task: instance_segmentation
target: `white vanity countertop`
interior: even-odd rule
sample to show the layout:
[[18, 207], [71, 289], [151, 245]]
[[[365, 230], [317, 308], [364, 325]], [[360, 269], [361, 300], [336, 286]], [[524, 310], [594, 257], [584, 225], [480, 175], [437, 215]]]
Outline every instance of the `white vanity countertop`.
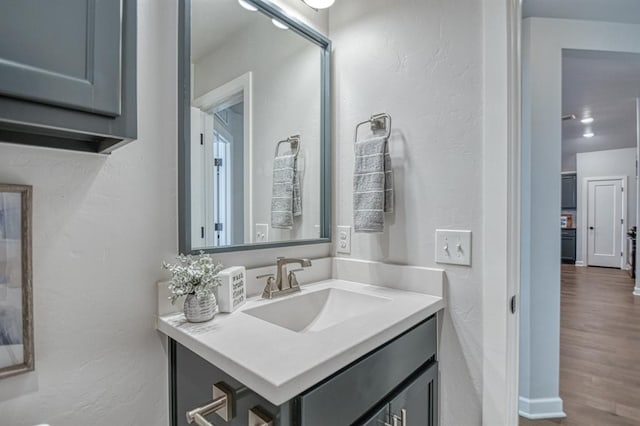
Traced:
[[[282, 404], [444, 308], [443, 297], [341, 280], [331, 279], [303, 286], [301, 293], [273, 300], [267, 300], [256, 297], [250, 299], [236, 312], [229, 314], [219, 314], [210, 322], [198, 324], [187, 323], [182, 312], [160, 316], [157, 323], [158, 330], [175, 340], [239, 381], [275, 405]], [[246, 310], [328, 288], [333, 288], [390, 299], [382, 307], [322, 330], [299, 333], [278, 326], [242, 312]]]

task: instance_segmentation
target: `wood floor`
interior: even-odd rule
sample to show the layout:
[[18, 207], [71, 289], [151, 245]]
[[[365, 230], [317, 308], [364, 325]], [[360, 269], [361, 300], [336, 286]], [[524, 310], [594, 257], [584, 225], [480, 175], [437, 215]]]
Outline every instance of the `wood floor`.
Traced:
[[633, 282], [625, 271], [605, 268], [580, 267], [562, 265], [560, 393], [567, 418], [553, 421], [545, 420], [533, 421], [521, 418], [519, 426], [555, 426], [559, 425], [582, 426], [640, 426], [640, 297], [632, 296]]

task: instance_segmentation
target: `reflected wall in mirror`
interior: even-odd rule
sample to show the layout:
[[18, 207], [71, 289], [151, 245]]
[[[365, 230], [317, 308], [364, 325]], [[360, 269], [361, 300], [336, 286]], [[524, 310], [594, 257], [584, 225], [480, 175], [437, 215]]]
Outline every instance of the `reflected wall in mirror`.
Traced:
[[245, 2], [258, 10], [248, 10], [236, 0], [192, 0], [182, 11], [183, 50], [181, 60], [188, 60], [188, 69], [183, 65], [184, 90], [189, 87], [188, 102], [181, 102], [187, 113], [182, 112], [181, 171], [181, 199], [181, 252], [237, 250], [256, 245], [265, 247], [327, 241], [329, 234], [329, 75], [330, 41], [267, 1], [250, 0]]

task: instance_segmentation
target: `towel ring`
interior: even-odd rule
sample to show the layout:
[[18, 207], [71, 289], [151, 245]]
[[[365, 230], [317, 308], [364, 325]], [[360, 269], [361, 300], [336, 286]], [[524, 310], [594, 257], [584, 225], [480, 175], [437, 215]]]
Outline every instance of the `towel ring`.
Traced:
[[361, 126], [369, 123], [372, 131], [381, 130], [386, 130], [386, 138], [389, 139], [391, 135], [392, 119], [390, 115], [386, 113], [381, 113], [370, 116], [370, 119], [361, 122], [356, 125], [354, 142], [358, 142], [358, 131]]
[[285, 140], [279, 141], [276, 146], [275, 153], [275, 157], [277, 157], [279, 152], [280, 145], [284, 143], [289, 143], [292, 149], [295, 149], [295, 153], [292, 155], [296, 156], [299, 154], [300, 150], [300, 135], [294, 135], [289, 137]]

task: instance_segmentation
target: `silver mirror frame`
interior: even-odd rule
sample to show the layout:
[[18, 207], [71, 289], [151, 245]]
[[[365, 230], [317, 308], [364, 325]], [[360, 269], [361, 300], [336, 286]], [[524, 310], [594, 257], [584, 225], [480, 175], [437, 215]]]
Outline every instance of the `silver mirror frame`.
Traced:
[[253, 243], [231, 246], [192, 250], [191, 245], [191, 227], [190, 136], [190, 117], [191, 99], [190, 62], [191, 42], [190, 38], [191, 24], [191, 0], [179, 1], [178, 53], [178, 192], [179, 252], [185, 254], [202, 252], [217, 253], [327, 243], [331, 242], [331, 66], [331, 40], [308, 25], [288, 14], [278, 6], [267, 0], [245, 0], [267, 16], [281, 21], [293, 31], [322, 48], [321, 65], [322, 69], [321, 94], [321, 154], [320, 169], [323, 174], [320, 180], [320, 239], [295, 240], [269, 243]]

